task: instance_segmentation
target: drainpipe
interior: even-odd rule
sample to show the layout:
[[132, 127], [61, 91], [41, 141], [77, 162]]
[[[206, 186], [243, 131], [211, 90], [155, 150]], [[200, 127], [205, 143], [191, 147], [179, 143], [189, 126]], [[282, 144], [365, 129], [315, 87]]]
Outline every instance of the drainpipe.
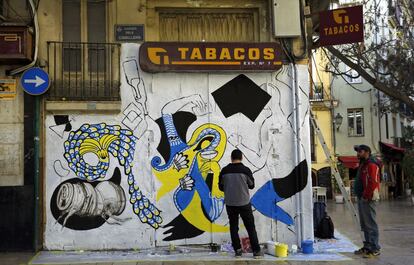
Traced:
[[[337, 153], [336, 152], [336, 124], [334, 124], [335, 111], [335, 107], [333, 105], [334, 99], [334, 95], [333, 82], [331, 82], [330, 91], [330, 98], [331, 106], [330, 111], [331, 119], [330, 123], [332, 135], [332, 139], [333, 151], [334, 156], [336, 157]], [[339, 105], [339, 102], [338, 103]]]
[[33, 247], [36, 252], [39, 248], [39, 207], [40, 203], [39, 192], [39, 188], [40, 166], [40, 111], [40, 104], [41, 96], [34, 96], [35, 101], [34, 130], [34, 187], [34, 196], [35, 200], [34, 207], [34, 228]]
[[[300, 129], [301, 125], [300, 120], [300, 96], [298, 81], [297, 67], [295, 63], [291, 63], [289, 70], [291, 78], [290, 79], [292, 90], [292, 109], [294, 112], [294, 116], [293, 114], [294, 121], [292, 124], [295, 136], [294, 140], [294, 144], [296, 148], [294, 155], [294, 164], [296, 165], [302, 160], [301, 155], [301, 146]], [[296, 231], [297, 243], [299, 247], [304, 237], [303, 228], [303, 211], [304, 207], [302, 195], [302, 192], [300, 192], [295, 195], [296, 199]]]

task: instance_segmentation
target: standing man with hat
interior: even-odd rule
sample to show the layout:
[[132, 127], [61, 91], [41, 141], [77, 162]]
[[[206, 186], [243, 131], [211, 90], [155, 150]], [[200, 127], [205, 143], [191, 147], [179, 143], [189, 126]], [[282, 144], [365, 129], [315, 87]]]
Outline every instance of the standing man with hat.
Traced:
[[363, 247], [355, 252], [356, 255], [362, 255], [366, 258], [371, 258], [379, 255], [380, 253], [378, 226], [376, 220], [376, 204], [379, 199], [380, 177], [380, 163], [376, 158], [372, 156], [370, 147], [366, 145], [358, 145], [353, 147], [356, 152], [359, 160], [359, 166], [354, 186], [354, 191], [358, 199], [358, 207], [361, 229], [363, 231], [365, 239]]

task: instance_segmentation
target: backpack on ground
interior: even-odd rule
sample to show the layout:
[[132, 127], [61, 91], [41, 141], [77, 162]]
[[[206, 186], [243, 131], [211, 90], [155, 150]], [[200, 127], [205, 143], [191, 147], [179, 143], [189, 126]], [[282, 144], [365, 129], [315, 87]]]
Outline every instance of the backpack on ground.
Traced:
[[315, 233], [318, 226], [321, 221], [326, 215], [326, 204], [323, 202], [314, 202], [313, 215], [314, 227], [314, 231]]
[[334, 238], [334, 225], [331, 218], [326, 214], [320, 222], [316, 229], [315, 236], [321, 239], [329, 239]]

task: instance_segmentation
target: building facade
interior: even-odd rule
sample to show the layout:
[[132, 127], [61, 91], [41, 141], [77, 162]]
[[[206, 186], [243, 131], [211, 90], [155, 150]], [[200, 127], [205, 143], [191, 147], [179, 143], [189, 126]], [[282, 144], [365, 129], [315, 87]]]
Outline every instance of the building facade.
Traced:
[[[243, 1], [116, 1], [62, 0], [38, 2], [32, 20], [37, 20], [38, 28], [34, 27], [33, 38], [38, 37], [36, 65], [46, 70], [51, 80], [49, 91], [42, 98], [40, 170], [40, 208], [37, 214], [41, 224], [32, 231], [37, 233], [43, 248], [51, 250], [90, 249], [94, 250], [144, 248], [169, 245], [205, 244], [229, 241], [223, 194], [217, 185], [220, 168], [229, 163], [231, 150], [238, 147], [245, 155], [245, 162], [254, 172], [257, 187], [251, 192], [260, 242], [272, 240], [290, 243], [313, 237], [311, 193], [308, 106], [309, 79], [306, 59], [294, 65], [286, 63], [273, 71], [219, 71], [215, 69], [193, 72], [149, 72], [142, 69], [144, 52], [155, 62], [166, 64], [170, 60], [157, 45], [143, 52], [143, 43], [166, 42], [194, 42], [193, 46], [181, 48], [181, 56], [188, 56], [190, 64], [213, 55], [211, 48], [202, 43], [231, 42], [240, 44], [221, 47], [215, 58], [243, 61], [244, 65], [260, 65], [256, 56], [265, 51], [250, 43], [279, 43], [272, 30], [273, 9], [267, 0]], [[20, 107], [33, 98], [26, 99], [18, 86], [17, 94], [10, 103]], [[15, 110], [16, 120], [22, 119], [24, 112]], [[307, 93], [298, 93], [297, 86]], [[18, 80], [21, 72], [12, 77]], [[14, 69], [10, 64], [5, 69]]]
[[[351, 186], [357, 170], [358, 164], [353, 145], [365, 144], [370, 146], [374, 155], [383, 161], [383, 176], [381, 197], [385, 199], [403, 195], [404, 185], [404, 173], [401, 167], [401, 161], [404, 151], [401, 147], [403, 140], [404, 128], [412, 124], [412, 115], [405, 105], [395, 101], [377, 90], [365, 80], [354, 70], [340, 63], [335, 71], [347, 74], [340, 76], [334, 76], [331, 82], [332, 86], [331, 95], [339, 103], [333, 110], [333, 117], [340, 116], [344, 118], [342, 124], [336, 124], [335, 135], [335, 150], [339, 161], [344, 168], [345, 183]], [[407, 6], [401, 1], [383, 1], [377, 0], [364, 3], [364, 9], [367, 15], [365, 19], [370, 22], [365, 25], [366, 40], [364, 44], [367, 47], [387, 40], [398, 45], [404, 45], [404, 39], [410, 38], [407, 34], [407, 26], [408, 20], [404, 19], [403, 11]], [[359, 3], [356, 1], [338, 1], [341, 6], [353, 5]], [[369, 14], [377, 14], [374, 20]], [[381, 54], [381, 56], [389, 56], [392, 54]], [[401, 38], [399, 35], [406, 36]]]
[[[318, 49], [312, 53], [310, 60], [310, 84], [311, 88], [310, 99], [311, 109], [315, 119], [319, 127], [328, 149], [331, 154], [335, 155], [334, 134], [334, 123], [333, 110], [337, 103], [331, 95], [332, 75], [325, 71], [325, 66], [329, 63], [325, 55], [322, 50]], [[313, 186], [327, 187], [327, 198], [332, 199], [334, 192], [332, 186], [331, 164], [326, 156], [318, 137], [315, 133], [314, 129], [311, 125], [311, 148], [312, 170], [312, 181]]]

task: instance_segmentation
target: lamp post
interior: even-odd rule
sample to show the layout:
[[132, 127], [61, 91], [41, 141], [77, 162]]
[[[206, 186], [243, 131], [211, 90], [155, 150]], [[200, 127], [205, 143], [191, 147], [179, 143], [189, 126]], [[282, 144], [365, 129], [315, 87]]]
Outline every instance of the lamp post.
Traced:
[[338, 112], [334, 118], [334, 122], [333, 120], [334, 125], [336, 125], [336, 128], [338, 132], [339, 130], [339, 129], [343, 121], [343, 116], [339, 113]]

